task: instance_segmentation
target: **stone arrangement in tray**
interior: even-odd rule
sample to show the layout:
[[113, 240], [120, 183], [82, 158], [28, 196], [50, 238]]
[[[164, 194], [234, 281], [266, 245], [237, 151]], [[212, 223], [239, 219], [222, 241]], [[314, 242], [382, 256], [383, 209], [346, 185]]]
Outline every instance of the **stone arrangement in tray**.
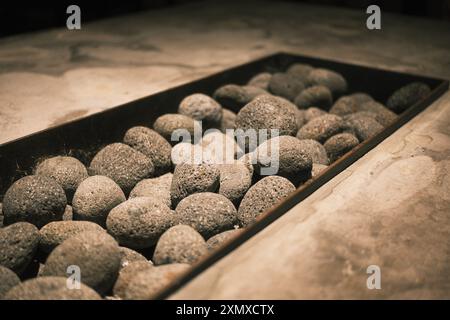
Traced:
[[[424, 83], [411, 83], [393, 92], [385, 104], [362, 92], [352, 92], [344, 76], [336, 72], [303, 64], [293, 64], [285, 72], [257, 74], [244, 85], [228, 84], [218, 88], [211, 97], [200, 93], [189, 95], [180, 102], [178, 114], [165, 114], [146, 127], [133, 127], [126, 132], [122, 140], [100, 149], [87, 166], [75, 158], [63, 155], [48, 158], [36, 165], [34, 174], [19, 179], [10, 186], [0, 204], [0, 299], [150, 299], [210, 252], [223, 245], [310, 179], [315, 177], [329, 165], [394, 121], [399, 114], [428, 94], [431, 89]], [[267, 139], [241, 143], [229, 134], [231, 129], [242, 130], [268, 131]], [[267, 169], [276, 152], [277, 171], [267, 174]], [[172, 139], [179, 132], [187, 132], [192, 139]], [[205, 134], [199, 138], [195, 135], [198, 130]], [[230, 161], [223, 161], [224, 153]]]

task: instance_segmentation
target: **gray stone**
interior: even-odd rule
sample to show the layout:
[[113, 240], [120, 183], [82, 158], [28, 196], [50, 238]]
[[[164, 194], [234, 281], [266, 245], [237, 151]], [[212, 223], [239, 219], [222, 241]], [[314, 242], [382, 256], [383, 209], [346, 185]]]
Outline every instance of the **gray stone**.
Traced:
[[340, 74], [334, 71], [327, 69], [318, 68], [312, 70], [308, 75], [306, 81], [307, 85], [311, 86], [316, 85], [322, 85], [328, 87], [332, 93], [333, 97], [337, 97], [346, 92], [347, 90], [347, 83], [344, 77]]
[[307, 88], [302, 91], [299, 95], [297, 95], [294, 101], [298, 108], [302, 109], [306, 109], [312, 107], [317, 107], [324, 110], [328, 110], [331, 107], [333, 99], [331, 91], [326, 86], [320, 85], [316, 85]]
[[324, 145], [331, 163], [338, 159], [346, 153], [351, 150], [359, 144], [359, 139], [352, 134], [348, 133], [342, 133], [333, 136], [326, 141]]
[[170, 143], [174, 145], [179, 142], [180, 133], [189, 133], [193, 142], [194, 136], [195, 131], [200, 131], [200, 125], [197, 121], [192, 118], [185, 115], [179, 114], [164, 114], [156, 119], [153, 125], [153, 129], [157, 132], [163, 137]]
[[398, 114], [402, 113], [404, 111], [408, 108], [428, 95], [431, 91], [430, 87], [426, 84], [421, 82], [414, 82], [406, 85], [396, 90], [392, 94], [388, 99], [386, 103], [387, 108]]
[[29, 222], [35, 225], [39, 228], [49, 222], [54, 221], [61, 220], [67, 203], [66, 197], [63, 188], [52, 178], [39, 175], [30, 175], [22, 178], [13, 183], [6, 192], [3, 199], [3, 212], [5, 225], [21, 221]]
[[228, 108], [234, 112], [238, 112], [241, 108], [258, 96], [263, 94], [267, 94], [267, 91], [257, 86], [251, 86], [249, 85], [245, 86], [241, 86], [233, 84], [230, 84], [219, 87], [213, 94], [214, 99], [220, 103], [224, 108]]
[[122, 268], [119, 273], [118, 277], [115, 283], [113, 288], [113, 292], [114, 296], [121, 298], [125, 298], [125, 293], [130, 282], [133, 277], [138, 273], [142, 271], [147, 270], [154, 268], [152, 264], [147, 261], [136, 261], [130, 263]]
[[4, 295], [12, 288], [19, 284], [21, 282], [19, 277], [11, 270], [4, 266], [0, 265], [0, 301]]
[[329, 159], [326, 151], [323, 145], [317, 141], [316, 140], [308, 139], [301, 139], [299, 144], [304, 153], [308, 154], [311, 158], [313, 163], [323, 164], [324, 165], [328, 165], [329, 163]]
[[228, 164], [223, 164], [219, 166], [220, 174], [220, 184], [218, 193], [224, 196], [230, 200], [233, 204], [238, 205], [240, 201], [243, 197], [251, 185], [252, 179], [253, 166], [250, 164], [251, 168], [251, 172], [247, 165], [241, 161], [236, 160], [234, 163]]
[[268, 72], [263, 72], [257, 74], [250, 79], [247, 84], [250, 86], [259, 87], [265, 90], [268, 90], [269, 83], [272, 76], [272, 74]]
[[297, 77], [287, 73], [276, 73], [272, 75], [269, 84], [269, 91], [275, 95], [283, 97], [293, 102], [297, 96], [305, 87], [304, 83]]
[[159, 265], [177, 263], [181, 263], [192, 264], [196, 262], [208, 252], [205, 240], [196, 230], [189, 226], [182, 224], [172, 227], [163, 234], [158, 241], [152, 259], [155, 265]]
[[301, 128], [300, 129], [297, 134], [297, 138], [302, 140], [305, 139], [313, 139], [323, 143], [329, 138], [334, 135], [343, 131], [344, 127], [344, 122], [342, 118], [338, 116], [330, 114], [325, 114], [327, 115], [320, 116], [310, 121]]
[[163, 175], [158, 177], [143, 180], [136, 184], [136, 186], [132, 189], [130, 193], [129, 198], [142, 197], [148, 197], [152, 198], [157, 199], [165, 204], [169, 207], [171, 207], [170, 187], [172, 182], [173, 174], [171, 173], [167, 173]]
[[230, 240], [235, 237], [239, 235], [239, 233], [243, 231], [243, 229], [231, 229], [233, 230], [228, 230], [215, 235], [209, 238], [206, 242], [209, 251], [213, 251], [218, 248], [222, 246], [222, 245]]
[[222, 109], [221, 105], [212, 98], [204, 94], [199, 93], [195, 93], [185, 97], [181, 102], [178, 108], [179, 113], [190, 117], [198, 121], [201, 121], [204, 129], [213, 128], [220, 128], [222, 117]]

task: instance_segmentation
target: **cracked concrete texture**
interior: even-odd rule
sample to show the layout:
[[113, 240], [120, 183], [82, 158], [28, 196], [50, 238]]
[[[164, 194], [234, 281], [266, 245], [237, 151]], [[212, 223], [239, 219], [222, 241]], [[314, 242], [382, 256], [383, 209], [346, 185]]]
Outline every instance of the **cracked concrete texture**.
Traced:
[[56, 29], [0, 39], [0, 144], [58, 124], [97, 112], [212, 73], [278, 51], [285, 51], [398, 70], [447, 77], [450, 73], [450, 34], [441, 30], [449, 30], [449, 24], [383, 13], [382, 32], [372, 32], [365, 29], [366, 14], [362, 11], [346, 10], [330, 7], [271, 1], [216, 1], [213, 6], [200, 2], [83, 24], [80, 31]]
[[[172, 299], [367, 299], [377, 298], [398, 299], [449, 299], [450, 292], [450, 136], [439, 129], [450, 124], [450, 92], [347, 169], [272, 224], [196, 278], [172, 296]], [[366, 270], [369, 265], [378, 265], [381, 269], [381, 290], [367, 290], [366, 283], [368, 276]]]

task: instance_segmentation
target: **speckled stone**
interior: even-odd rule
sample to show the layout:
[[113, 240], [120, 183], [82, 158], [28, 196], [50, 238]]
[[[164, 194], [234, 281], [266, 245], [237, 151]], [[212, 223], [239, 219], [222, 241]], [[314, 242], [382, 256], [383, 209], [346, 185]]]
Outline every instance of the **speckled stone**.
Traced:
[[133, 263], [138, 262], [145, 262], [146, 264], [153, 265], [153, 263], [144, 256], [141, 254], [129, 248], [125, 247], [119, 246], [119, 250], [121, 255], [121, 259], [120, 264], [121, 270], [127, 266]]
[[90, 175], [101, 175], [109, 177], [119, 185], [127, 195], [135, 185], [140, 181], [153, 175], [155, 169], [151, 159], [140, 152], [123, 143], [113, 143], [100, 150], [95, 156], [91, 162], [89, 169]]
[[136, 261], [130, 263], [122, 268], [119, 273], [118, 277], [114, 285], [113, 290], [113, 294], [117, 297], [123, 299], [125, 298], [125, 293], [129, 284], [133, 277], [137, 274], [142, 271], [147, 270], [154, 268], [152, 264], [147, 261]]
[[137, 126], [129, 129], [125, 134], [123, 142], [148, 157], [151, 161], [154, 167], [154, 175], [160, 175], [171, 170], [172, 166], [171, 159], [171, 152], [172, 148], [170, 143], [158, 133], [155, 131], [146, 127], [141, 126]]
[[[244, 131], [251, 129], [256, 130], [257, 134], [260, 130], [268, 130], [268, 139], [271, 135], [270, 129], [279, 130], [279, 135], [295, 135], [297, 128], [296, 114], [292, 109], [291, 105], [283, 102], [281, 99], [268, 95], [264, 95], [255, 99], [240, 110], [236, 118], [236, 129], [240, 129]], [[248, 147], [248, 144], [246, 144], [245, 149], [246, 151]]]
[[213, 95], [214, 99], [219, 102], [222, 106], [231, 110], [234, 112], [238, 112], [242, 107], [251, 101], [255, 98], [260, 95], [267, 94], [267, 91], [259, 87], [247, 85], [248, 86], [241, 86], [233, 84], [229, 84], [218, 88]]
[[54, 221], [61, 220], [67, 203], [66, 197], [63, 188], [52, 178], [39, 175], [30, 175], [22, 178], [13, 183], [6, 192], [3, 199], [3, 206], [4, 224], [6, 225], [21, 221], [29, 222], [35, 225], [39, 228], [49, 222]]
[[40, 237], [39, 248], [45, 252], [49, 253], [57, 246], [69, 238], [83, 232], [92, 231], [104, 232], [105, 230], [97, 224], [92, 222], [86, 221], [58, 221], [56, 222], [52, 222], [46, 225], [40, 229]]
[[207, 95], [199, 93], [195, 93], [185, 97], [181, 102], [178, 108], [179, 113], [190, 117], [198, 121], [201, 121], [204, 129], [213, 128], [220, 128], [222, 117], [222, 109], [221, 105], [212, 98]]
[[38, 229], [32, 224], [25, 222], [19, 222], [0, 229], [0, 265], [8, 268], [20, 275], [25, 270], [32, 260], [38, 247], [40, 237]]
[[389, 125], [397, 119], [398, 117], [395, 113], [390, 110], [380, 103], [377, 102], [372, 100], [361, 104], [360, 108], [362, 111], [371, 112], [375, 114], [375, 120], [379, 123], [385, 127]]
[[349, 96], [342, 96], [335, 102], [329, 111], [330, 114], [334, 114], [342, 117], [348, 114], [354, 113], [360, 110], [360, 105], [357, 104], [355, 99], [353, 97]]
[[278, 166], [278, 171], [275, 173], [269, 173], [284, 177], [291, 181], [295, 186], [309, 179], [311, 174], [312, 164], [312, 158], [303, 150], [302, 145], [297, 138], [289, 136], [278, 136], [270, 139], [263, 143], [255, 150], [255, 154], [257, 161], [255, 165], [255, 169], [258, 174], [263, 175], [267, 174], [267, 168], [270, 167]]
[[206, 242], [209, 251], [213, 251], [218, 248], [231, 239], [239, 235], [240, 232], [242, 232], [242, 229], [231, 229], [233, 230], [228, 230], [215, 235], [209, 238]]
[[300, 142], [299, 144], [304, 153], [308, 154], [311, 158], [313, 163], [323, 164], [324, 165], [328, 165], [329, 163], [329, 159], [327, 155], [327, 153], [323, 145], [317, 141], [316, 140], [308, 139], [302, 139], [304, 140], [299, 140]]
[[0, 266], [0, 301], [4, 295], [12, 288], [17, 285], [21, 282], [19, 277], [11, 270], [8, 268], [1, 265]]
[[253, 164], [254, 162], [253, 157], [253, 153], [249, 153], [245, 154], [236, 161], [238, 161], [244, 164], [249, 171], [251, 176], [253, 176], [254, 172], [254, 168]]
[[285, 98], [293, 102], [297, 96], [305, 87], [304, 83], [297, 77], [287, 73], [276, 73], [272, 75], [269, 84], [269, 91], [274, 94]]
[[[153, 125], [153, 129], [157, 132], [163, 137], [170, 143], [174, 145], [179, 142], [179, 133], [183, 133], [186, 132], [190, 134], [193, 142], [195, 130], [201, 132], [201, 130], [199, 122], [188, 116], [180, 114], [164, 114], [156, 119]], [[174, 140], [172, 140], [172, 135], [174, 135]]]
[[161, 176], [155, 178], [145, 179], [141, 181], [134, 187], [130, 193], [129, 198], [142, 197], [148, 197], [152, 198], [157, 199], [162, 202], [169, 207], [171, 207], [170, 188], [172, 182], [173, 174], [169, 172]]
[[242, 200], [238, 210], [238, 218], [241, 226], [245, 227], [255, 222], [258, 217], [269, 209], [276, 205], [285, 198], [295, 191], [295, 186], [290, 181], [285, 178], [277, 176], [269, 176], [262, 179], [250, 188]]
[[62, 218], [63, 221], [72, 221], [73, 219], [73, 207], [67, 204], [64, 212]]
[[38, 164], [35, 169], [35, 175], [42, 175], [50, 177], [57, 181], [65, 191], [68, 202], [70, 203], [76, 189], [81, 182], [88, 177], [88, 173], [86, 167], [77, 159], [73, 157], [63, 156], [57, 156], [45, 160]]
[[383, 129], [383, 126], [377, 122], [374, 118], [362, 115], [353, 115], [347, 118], [346, 118], [344, 126], [345, 132], [351, 133], [357, 137], [360, 142], [361, 142], [375, 135]]
[[203, 150], [199, 144], [192, 144], [188, 142], [182, 142], [173, 146], [172, 151], [172, 161], [175, 166], [183, 163], [192, 164], [202, 164]]
[[328, 168], [328, 165], [319, 164], [317, 163], [313, 163], [312, 172], [312, 178], [314, 178], [318, 176], [325, 170]]
[[386, 103], [387, 108], [398, 114], [402, 113], [404, 111], [415, 103], [421, 100], [430, 93], [431, 89], [427, 84], [420, 82], [414, 82], [406, 85], [396, 90], [392, 94], [388, 99]]
[[113, 208], [108, 215], [106, 222], [108, 233], [112, 235], [121, 245], [136, 249], [147, 248], [153, 246], [164, 231], [171, 227], [174, 223], [174, 216], [172, 211], [160, 200], [148, 197], [136, 197], [128, 200]]
[[304, 110], [304, 115], [306, 123], [307, 123], [313, 119], [321, 116], [327, 114], [327, 112], [319, 108], [315, 107], [309, 107], [308, 109]]
[[344, 126], [344, 122], [342, 118], [336, 115], [328, 114], [315, 118], [307, 123], [299, 130], [297, 134], [297, 138], [302, 139], [312, 139], [324, 143], [327, 139], [336, 134], [342, 132]]
[[78, 234], [69, 238], [53, 250], [47, 258], [43, 272], [43, 276], [56, 276], [67, 277], [67, 268], [72, 265], [79, 266], [81, 274], [81, 282], [89, 286], [100, 293], [104, 293], [111, 289], [116, 280], [120, 268], [121, 256], [118, 244], [111, 236], [104, 232], [90, 231]]
[[264, 72], [257, 74], [250, 79], [247, 84], [247, 85], [261, 88], [265, 90], [268, 90], [269, 83], [272, 76], [272, 74], [268, 72]]
[[342, 133], [333, 136], [326, 141], [324, 145], [331, 162], [335, 161], [359, 144], [359, 139], [352, 134], [348, 133]]
[[214, 129], [212, 130], [208, 130], [203, 137], [199, 145], [202, 151], [202, 162], [206, 164], [219, 164], [232, 163], [236, 157], [244, 154], [243, 150], [240, 147], [236, 142], [234, 137], [234, 133], [232, 132], [225, 134], [218, 130]]
[[121, 188], [110, 178], [103, 176], [92, 176], [82, 182], [76, 191], [73, 200], [73, 214], [74, 220], [85, 220], [95, 222], [105, 227], [106, 218], [111, 209], [126, 200], [126, 198]]
[[301, 109], [297, 109], [296, 112], [296, 116], [297, 128], [300, 129], [303, 125], [307, 123], [306, 116], [306, 110]]
[[12, 288], [4, 297], [5, 300], [100, 300], [101, 298], [94, 290], [82, 283], [80, 285], [80, 289], [69, 289], [67, 285], [67, 277], [63, 276], [59, 277], [40, 277], [28, 280]]
[[248, 189], [250, 188], [252, 182], [252, 178], [253, 166], [251, 171], [249, 170], [247, 165], [241, 161], [236, 160], [234, 163], [228, 164], [224, 164], [219, 166], [220, 174], [220, 184], [218, 193], [224, 196], [230, 200], [234, 205], [238, 205]]
[[204, 238], [208, 238], [214, 235], [229, 229], [232, 229], [237, 223], [237, 214], [236, 209], [231, 201], [224, 196], [219, 194], [208, 192], [192, 194], [191, 195], [183, 199], [176, 208], [176, 222], [183, 225], [189, 225], [202, 235]]
[[151, 269], [142, 270], [132, 277], [128, 284], [124, 293], [124, 299], [131, 300], [148, 300], [152, 299], [162, 290], [171, 284], [176, 279], [188, 271], [191, 265], [187, 264], [182, 264], [176, 263], [167, 265], [157, 266]]
[[332, 93], [333, 97], [337, 97], [341, 95], [347, 91], [347, 82], [344, 77], [340, 74], [334, 71], [328, 69], [318, 68], [312, 70], [308, 75], [306, 81], [307, 85], [311, 86], [318, 85], [322, 85], [328, 87]]
[[286, 73], [296, 77], [304, 83], [309, 73], [314, 69], [311, 65], [300, 63], [295, 63], [291, 65], [290, 65], [288, 69], [287, 68]]
[[159, 265], [175, 263], [183, 263], [192, 264], [196, 262], [208, 252], [205, 240], [194, 228], [186, 225], [179, 224], [166, 231], [159, 239], [153, 255], [153, 261], [155, 265]]
[[220, 182], [220, 171], [217, 165], [213, 165], [201, 164], [197, 165], [193, 164], [181, 164], [176, 166], [171, 186], [171, 196], [172, 204], [175, 208], [180, 201], [191, 194], [203, 192], [215, 192], [218, 190]]
[[222, 118], [220, 127], [221, 131], [225, 133], [226, 131], [226, 129], [234, 129], [235, 125], [236, 113], [228, 109], [224, 108], [222, 108]]
[[373, 97], [366, 93], [362, 92], [357, 92], [349, 95], [348, 96], [354, 99], [357, 105], [361, 105], [367, 102], [375, 100], [373, 98]]
[[294, 103], [296, 104], [298, 108], [302, 109], [306, 109], [310, 107], [317, 107], [324, 110], [328, 110], [331, 107], [333, 99], [331, 91], [325, 86], [319, 85], [309, 87], [304, 90], [294, 99]]

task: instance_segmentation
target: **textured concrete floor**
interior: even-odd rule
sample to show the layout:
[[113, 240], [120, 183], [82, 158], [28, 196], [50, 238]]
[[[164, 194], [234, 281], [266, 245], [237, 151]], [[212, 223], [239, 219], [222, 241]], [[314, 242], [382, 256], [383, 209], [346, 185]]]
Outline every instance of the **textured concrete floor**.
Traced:
[[[450, 24], [402, 16], [382, 14], [382, 31], [370, 31], [365, 28], [365, 12], [301, 5], [288, 2], [247, 2], [222, 1], [213, 6], [198, 3], [82, 25], [82, 31], [54, 30], [0, 39], [0, 143], [120, 104], [276, 51], [286, 51], [395, 70], [450, 78]], [[450, 94], [448, 93], [429, 109], [277, 221], [181, 290], [174, 298], [436, 298], [450, 298], [450, 130]], [[366, 290], [367, 264], [378, 264], [382, 271], [382, 290]]]

